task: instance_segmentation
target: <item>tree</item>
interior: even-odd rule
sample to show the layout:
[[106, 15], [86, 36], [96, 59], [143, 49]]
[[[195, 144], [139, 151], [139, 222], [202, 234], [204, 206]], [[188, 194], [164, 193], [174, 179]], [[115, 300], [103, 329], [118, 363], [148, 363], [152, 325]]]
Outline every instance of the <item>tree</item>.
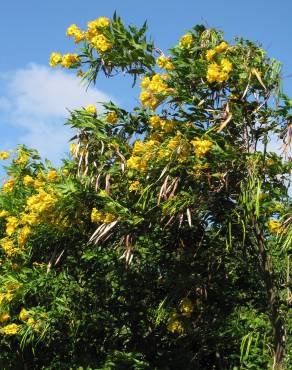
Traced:
[[[200, 26], [193, 27], [166, 55], [146, 38], [147, 25], [126, 28], [120, 18], [114, 15], [112, 20], [102, 17], [88, 23], [86, 32], [71, 24], [66, 33], [82, 46], [76, 54], [51, 53], [50, 66], [74, 69], [85, 82], [96, 84], [100, 72], [110, 78], [120, 72], [129, 75], [135, 83], [141, 79], [140, 106], [129, 112], [111, 102], [104, 103], [104, 112], [98, 115], [94, 104], [71, 112], [67, 124], [77, 130], [71, 145], [71, 154], [57, 170], [48, 161], [42, 162], [35, 151], [20, 145], [6, 169], [9, 178], [3, 185], [0, 199], [1, 213], [1, 288], [0, 295], [2, 368], [75, 369], [288, 369], [291, 364], [291, 320], [287, 314], [291, 303], [290, 261], [291, 245], [291, 204], [288, 196], [290, 163], [284, 156], [267, 150], [268, 138], [278, 136], [283, 140], [286, 155], [291, 141], [291, 101], [281, 91], [281, 66], [258, 45], [240, 38], [231, 43], [225, 42], [222, 32]], [[1, 158], [5, 160], [9, 153], [1, 152]]]

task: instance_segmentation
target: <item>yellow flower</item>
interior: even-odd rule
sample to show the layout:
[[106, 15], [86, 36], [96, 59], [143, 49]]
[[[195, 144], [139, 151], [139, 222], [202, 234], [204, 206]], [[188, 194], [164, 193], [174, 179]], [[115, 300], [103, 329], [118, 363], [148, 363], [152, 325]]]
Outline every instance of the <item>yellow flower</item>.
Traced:
[[155, 116], [150, 117], [149, 121], [150, 125], [153, 129], [158, 129], [160, 126], [160, 122], [161, 120], [159, 116], [157, 115], [153, 115]]
[[224, 41], [219, 44], [219, 45], [215, 47], [215, 51], [218, 53], [221, 53], [227, 50], [229, 46], [226, 42], [224, 42]]
[[180, 302], [179, 308], [182, 314], [187, 317], [190, 317], [193, 311], [193, 305], [192, 301], [188, 298], [187, 297], [183, 299], [182, 298], [181, 304]]
[[131, 183], [129, 187], [129, 191], [131, 192], [136, 190], [138, 189], [140, 185], [139, 181], [135, 181]]
[[3, 211], [0, 211], [0, 217], [7, 217], [9, 214], [9, 212], [5, 210], [1, 210]]
[[207, 78], [208, 82], [213, 83], [213, 82], [217, 82], [219, 76], [221, 71], [220, 66], [216, 63], [211, 63], [208, 67], [207, 74]]
[[131, 156], [127, 161], [127, 165], [129, 169], [138, 169], [140, 165], [141, 162], [141, 158], [137, 156]]
[[170, 95], [173, 91], [173, 89], [169, 88], [165, 81], [170, 77], [166, 74], [161, 74], [157, 73], [151, 78], [153, 79], [148, 78], [144, 78], [141, 83], [142, 91], [140, 94], [140, 99], [141, 103], [144, 107], [148, 107], [152, 110], [155, 110], [158, 105], [165, 99], [165, 96]]
[[95, 106], [92, 104], [88, 104], [90, 105], [87, 105], [85, 109], [87, 112], [95, 115], [97, 111]]
[[103, 220], [104, 223], [109, 223], [115, 221], [117, 217], [114, 215], [110, 213], [106, 213]]
[[50, 181], [54, 182], [58, 177], [58, 174], [56, 170], [50, 170], [47, 175], [47, 180]]
[[149, 77], [145, 76], [146, 77], [143, 77], [141, 81], [140, 86], [142, 89], [147, 89], [150, 84], [151, 81]]
[[10, 156], [10, 154], [9, 153], [5, 151], [1, 151], [0, 154], [0, 160], [5, 160], [9, 158]]
[[79, 62], [79, 56], [76, 54], [72, 54], [68, 53], [68, 54], [63, 55], [61, 63], [61, 66], [65, 68], [69, 68], [73, 66], [75, 64]]
[[40, 179], [38, 178], [34, 180], [34, 188], [37, 190], [41, 187], [43, 186], [43, 181]]
[[113, 124], [117, 123], [118, 119], [118, 117], [117, 113], [113, 111], [114, 112], [111, 112], [107, 113], [106, 117], [106, 121], [109, 123]]
[[191, 143], [194, 147], [195, 155], [199, 158], [203, 157], [211, 148], [213, 144], [212, 143], [210, 140], [203, 140], [199, 138], [194, 139], [196, 140], [191, 141]]
[[50, 66], [54, 68], [55, 67], [62, 61], [62, 55], [60, 53], [52, 52], [50, 58], [50, 63], [49, 61]]
[[81, 41], [85, 38], [85, 33], [80, 30], [77, 26], [76, 24], [71, 24], [73, 25], [69, 26], [66, 33], [68, 37], [69, 37], [73, 36], [75, 40], [75, 43], [79, 43]]
[[4, 314], [3, 312], [0, 316], [0, 323], [1, 323], [5, 322], [9, 320], [10, 316], [6, 311]]
[[181, 38], [179, 42], [179, 47], [182, 49], [190, 49], [193, 42], [193, 36], [189, 33], [181, 37]]
[[144, 149], [145, 149], [144, 144], [141, 140], [136, 140], [133, 147], [133, 155], [138, 155], [143, 153]]
[[108, 18], [104, 17], [99, 17], [98, 19], [88, 22], [88, 29], [103, 28], [109, 26], [110, 22], [110, 20]]
[[206, 54], [206, 59], [209, 61], [211, 61], [214, 57], [216, 53], [216, 51], [212, 49], [211, 49], [207, 51]]
[[21, 325], [14, 324], [10, 324], [0, 329], [0, 332], [7, 335], [14, 335], [20, 330], [21, 326]]
[[231, 72], [233, 68], [232, 64], [228, 59], [224, 58], [225, 59], [222, 59], [221, 63], [221, 67], [224, 72], [229, 73]]
[[24, 308], [22, 308], [20, 313], [19, 315], [19, 319], [23, 321], [25, 321], [29, 319], [29, 315], [28, 311]]
[[113, 45], [104, 35], [100, 34], [98, 34], [91, 39], [91, 45], [95, 48], [96, 48], [98, 52], [102, 53], [113, 47]]
[[184, 332], [184, 328], [182, 324], [177, 317], [176, 313], [175, 315], [174, 313], [170, 318], [167, 325], [167, 328], [170, 332], [175, 333], [182, 334]]
[[99, 211], [95, 208], [93, 208], [91, 214], [91, 221], [95, 223], [102, 222], [103, 220], [103, 213]]
[[208, 66], [207, 77], [208, 82], [212, 83], [214, 82], [218, 82], [222, 83], [226, 81], [229, 77], [229, 73], [231, 72], [233, 67], [231, 62], [224, 58], [219, 66], [217, 63], [212, 63]]
[[26, 187], [27, 186], [33, 185], [35, 180], [31, 177], [31, 176], [27, 175], [23, 178], [23, 183]]
[[21, 150], [17, 151], [19, 152], [19, 156], [18, 157], [15, 161], [15, 163], [19, 164], [20, 165], [26, 165], [28, 161], [28, 157], [27, 153], [26, 153]]
[[0, 243], [1, 247], [7, 256], [10, 257], [17, 255], [21, 253], [21, 251], [20, 249], [15, 247], [13, 242], [14, 241], [8, 238], [4, 238], [0, 240]]
[[6, 232], [8, 236], [12, 235], [15, 231], [17, 227], [19, 224], [19, 220], [14, 216], [8, 216], [6, 219], [7, 222], [6, 227]]
[[3, 190], [5, 193], [12, 192], [12, 191], [14, 187], [15, 181], [16, 180], [12, 178], [8, 180], [3, 184]]
[[35, 213], [30, 213], [26, 214], [22, 213], [22, 219], [23, 223], [26, 223], [30, 225], [34, 225], [38, 223], [38, 215]]
[[167, 145], [167, 148], [171, 150], [175, 150], [177, 148], [181, 141], [181, 133], [178, 131], [174, 137], [170, 139]]
[[28, 237], [31, 233], [31, 228], [30, 230], [29, 226], [25, 225], [20, 231], [18, 235], [18, 244], [21, 246], [23, 246], [25, 243]]
[[278, 220], [274, 219], [270, 219], [268, 222], [268, 228], [270, 232], [270, 233], [275, 234], [282, 232], [283, 228], [281, 224]]
[[173, 70], [174, 68], [173, 64], [170, 62], [170, 58], [168, 57], [164, 57], [166, 56], [162, 55], [156, 60], [158, 61], [156, 61], [159, 68], [167, 70]]

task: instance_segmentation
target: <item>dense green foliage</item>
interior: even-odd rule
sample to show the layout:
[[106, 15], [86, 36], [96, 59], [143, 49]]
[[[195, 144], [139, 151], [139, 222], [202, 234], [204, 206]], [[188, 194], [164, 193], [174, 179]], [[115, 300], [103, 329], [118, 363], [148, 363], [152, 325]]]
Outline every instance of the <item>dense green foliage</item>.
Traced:
[[[86, 33], [71, 25], [67, 34], [83, 44], [78, 54], [52, 54], [50, 65], [79, 70], [77, 74], [90, 83], [98, 83], [98, 73], [104, 73], [109, 77], [120, 72], [132, 75], [134, 84], [141, 77], [141, 105], [128, 112], [110, 102], [105, 103], [102, 113], [97, 114], [93, 105], [71, 112], [67, 122], [76, 132], [69, 156], [57, 170], [47, 161], [43, 163], [36, 152], [20, 145], [6, 168], [9, 179], [3, 184], [0, 196], [1, 263], [0, 268], [0, 369], [177, 369], [288, 369], [292, 367], [291, 339], [292, 323], [288, 313], [292, 302], [290, 275], [291, 231], [291, 205], [288, 194], [290, 163], [282, 156], [267, 150], [268, 140], [277, 136], [283, 139], [287, 155], [291, 134], [291, 101], [280, 90], [280, 64], [267, 56], [262, 48], [249, 41], [237, 38], [233, 44], [226, 43], [221, 32], [197, 25], [170, 50], [170, 57], [165, 56], [145, 36], [146, 28], [125, 27], [116, 14], [111, 21], [101, 18], [90, 23]], [[158, 74], [156, 63], [167, 72]], [[9, 156], [6, 152], [0, 152], [2, 160]]]

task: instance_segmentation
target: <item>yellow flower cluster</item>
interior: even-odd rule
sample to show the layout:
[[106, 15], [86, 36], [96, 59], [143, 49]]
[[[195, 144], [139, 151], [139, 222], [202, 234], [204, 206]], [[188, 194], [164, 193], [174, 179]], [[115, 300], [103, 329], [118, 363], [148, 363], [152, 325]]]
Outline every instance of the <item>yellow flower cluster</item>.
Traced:
[[134, 144], [132, 152], [132, 156], [128, 159], [127, 164], [128, 168], [130, 169], [134, 169], [139, 171], [142, 172], [146, 171], [148, 167], [148, 163], [157, 148], [157, 146], [158, 142], [154, 140], [150, 140], [142, 142], [141, 140], [137, 140]]
[[79, 56], [76, 54], [74, 54], [68, 53], [62, 56], [60, 53], [53, 52], [50, 57], [50, 63], [49, 63], [51, 67], [56, 67], [59, 63], [64, 68], [70, 68], [76, 64], [77, 63], [79, 63]]
[[155, 110], [158, 105], [164, 100], [166, 96], [171, 94], [174, 90], [167, 86], [166, 82], [169, 77], [167, 74], [158, 74], [153, 75], [152, 79], [148, 77], [143, 78], [140, 85], [143, 91], [140, 94], [140, 99], [141, 103], [144, 107], [148, 107], [152, 110]]
[[20, 223], [20, 222], [17, 217], [13, 216], [8, 216], [6, 219], [6, 234], [10, 236], [13, 234]]
[[34, 184], [35, 180], [29, 175], [25, 175], [27, 176], [24, 176], [23, 180], [22, 180], [24, 185], [26, 186], [30, 186]]
[[113, 44], [103, 35], [102, 30], [103, 28], [108, 27], [110, 23], [110, 19], [103, 17], [101, 17], [93, 21], [88, 22], [88, 29], [85, 35], [86, 38], [91, 45], [92, 46], [97, 49], [98, 52], [103, 53], [112, 48]]
[[62, 59], [62, 55], [60, 53], [54, 52], [52, 52], [50, 58], [50, 63], [49, 61], [50, 66], [54, 68], [55, 67], [60, 63], [61, 63]]
[[18, 151], [18, 156], [15, 160], [15, 163], [21, 166], [23, 166], [27, 164], [29, 160], [29, 156], [28, 155], [22, 148], [20, 148], [16, 151]]
[[150, 117], [149, 121], [150, 125], [153, 129], [161, 129], [167, 133], [170, 133], [174, 128], [177, 122], [173, 120], [168, 120], [160, 118], [158, 115], [153, 115], [155, 116]]
[[184, 297], [180, 303], [179, 307], [181, 314], [187, 317], [190, 317], [192, 313], [194, 308], [193, 303], [190, 299], [186, 297], [185, 299]]
[[26, 204], [26, 208], [27, 214], [23, 215], [22, 220], [32, 225], [37, 224], [43, 221], [47, 221], [52, 220], [52, 217], [56, 216], [52, 213], [52, 209], [58, 199], [58, 194], [52, 189], [48, 189], [46, 192], [43, 188], [39, 188], [37, 193], [30, 196], [27, 200]]
[[90, 42], [91, 44], [98, 52], [103, 53], [112, 48], [113, 46], [113, 44], [102, 34], [98, 34], [92, 38]]
[[216, 51], [213, 49], [211, 49], [207, 51], [206, 54], [206, 59], [209, 61], [213, 60], [214, 56], [216, 55]]
[[7, 217], [9, 214], [9, 212], [5, 210], [1, 210], [0, 213], [0, 217]]
[[179, 334], [183, 334], [184, 330], [183, 324], [181, 322], [178, 317], [177, 313], [173, 313], [170, 317], [169, 322], [168, 320], [167, 328], [170, 332]]
[[17, 237], [18, 243], [20, 247], [24, 246], [25, 243], [27, 239], [31, 233], [31, 230], [29, 226], [28, 225], [24, 225], [20, 230]]
[[233, 67], [231, 62], [227, 59], [223, 58], [220, 64], [220, 65], [216, 63], [211, 63], [208, 67], [207, 75], [207, 79], [209, 83], [217, 82], [222, 83], [226, 81], [229, 77], [230, 72], [231, 72]]
[[229, 45], [224, 41], [222, 42], [218, 45], [215, 48], [215, 52], [218, 53], [222, 53], [226, 51], [229, 47]]
[[14, 323], [12, 324], [7, 325], [0, 329], [0, 331], [2, 334], [9, 335], [14, 335], [20, 330], [21, 326], [22, 325], [18, 325]]
[[193, 145], [196, 157], [199, 158], [203, 157], [211, 148], [213, 144], [212, 143], [210, 140], [205, 140], [198, 138], [197, 138], [190, 142]]
[[[102, 53], [113, 47], [113, 44], [104, 36], [102, 32], [102, 28], [108, 27], [110, 23], [109, 18], [101, 17], [93, 21], [88, 22], [88, 31], [81, 31], [75, 23], [69, 26], [66, 32], [68, 37], [74, 37], [75, 44], [81, 42], [79, 41], [85, 40], [89, 42], [92, 47], [96, 48], [98, 52]], [[80, 60], [78, 55], [69, 53], [62, 56], [59, 52], [53, 52], [50, 57], [50, 61], [49, 63], [51, 67], [55, 67], [59, 64], [65, 68], [70, 68], [79, 62]]]
[[118, 119], [118, 116], [116, 112], [115, 111], [107, 113], [106, 117], [106, 121], [109, 123], [113, 124], [117, 123]]
[[0, 160], [5, 160], [9, 158], [10, 156], [10, 154], [9, 153], [5, 151], [1, 151], [0, 154]]
[[215, 56], [218, 52], [218, 54], [225, 52], [227, 49], [228, 51], [229, 46], [226, 42], [222, 42], [213, 49], [209, 49], [206, 53], [206, 58], [208, 61], [212, 61]]
[[88, 22], [88, 29], [91, 30], [96, 30], [97, 28], [101, 28], [108, 27], [110, 24], [110, 20], [108, 18], [104, 17], [99, 17], [98, 19], [91, 21]]
[[164, 55], [160, 55], [162, 56], [158, 57], [157, 61], [156, 61], [159, 68], [164, 69], [169, 71], [174, 69], [174, 68], [173, 64], [170, 61], [170, 57], [165, 57]]
[[135, 181], [131, 183], [129, 187], [129, 190], [130, 192], [138, 190], [140, 186], [140, 182], [139, 181]]
[[193, 42], [193, 38], [192, 34], [188, 33], [186, 35], [182, 36], [179, 42], [179, 48], [184, 49], [190, 49], [191, 47]]
[[0, 240], [0, 245], [3, 250], [8, 257], [12, 257], [21, 253], [21, 250], [18, 248], [14, 246], [13, 240], [12, 240], [8, 238], [4, 238]]
[[93, 208], [91, 214], [91, 221], [95, 223], [109, 223], [114, 221], [118, 218], [116, 216], [110, 213], [103, 213], [99, 211], [95, 208]]
[[271, 234], [278, 234], [278, 233], [282, 232], [283, 228], [281, 224], [278, 220], [274, 219], [270, 219], [268, 222], [268, 228]]
[[68, 54], [63, 55], [61, 63], [61, 66], [64, 68], [70, 68], [74, 65], [79, 62], [79, 56], [76, 54], [66, 53]]
[[72, 24], [72, 25], [68, 27], [66, 34], [69, 37], [74, 37], [74, 39], [75, 43], [79, 43], [80, 41], [84, 40], [85, 36], [85, 33], [78, 28], [76, 24]]
[[47, 174], [47, 179], [49, 182], [53, 182], [57, 180], [58, 178], [58, 174], [56, 170], [50, 170]]
[[16, 179], [12, 178], [8, 180], [3, 184], [3, 192], [7, 193], [12, 192], [15, 184], [15, 180]]

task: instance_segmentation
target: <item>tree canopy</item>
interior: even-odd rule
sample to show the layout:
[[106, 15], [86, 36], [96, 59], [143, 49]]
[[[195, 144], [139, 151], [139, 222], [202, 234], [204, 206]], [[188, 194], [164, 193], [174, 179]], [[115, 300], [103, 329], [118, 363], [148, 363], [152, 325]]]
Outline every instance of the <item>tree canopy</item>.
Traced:
[[[120, 73], [131, 77], [133, 85], [141, 85], [140, 104], [130, 112], [111, 102], [104, 102], [102, 112], [93, 104], [70, 112], [66, 124], [75, 130], [68, 156], [58, 168], [41, 159], [36, 151], [21, 145], [13, 152], [0, 152], [0, 159], [11, 161], [5, 166], [7, 177], [0, 192], [0, 329], [1, 369], [12, 369], [288, 369], [292, 367], [291, 337], [292, 323], [288, 313], [292, 303], [290, 272], [291, 236], [291, 203], [288, 193], [291, 164], [288, 157], [292, 134], [291, 123], [291, 100], [282, 92], [281, 64], [267, 55], [260, 45], [239, 37], [227, 43], [222, 32], [199, 25], [181, 37], [178, 43], [165, 54], [148, 39], [146, 22], [142, 27], [128, 26], [115, 14], [112, 19], [101, 17], [88, 23], [88, 28], [83, 31], [73, 23], [66, 32], [78, 45], [76, 53], [61, 54], [57, 52], [51, 54], [50, 65], [75, 70], [85, 84], [97, 84], [100, 73], [110, 78]], [[282, 139], [282, 154], [269, 151], [269, 140]]]

